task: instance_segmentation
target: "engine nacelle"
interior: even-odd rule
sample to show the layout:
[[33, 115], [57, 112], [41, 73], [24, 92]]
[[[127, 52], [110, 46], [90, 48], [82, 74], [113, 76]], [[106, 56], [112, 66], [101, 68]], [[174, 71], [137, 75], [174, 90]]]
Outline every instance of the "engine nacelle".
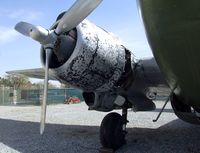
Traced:
[[[55, 74], [60, 82], [67, 83], [88, 92], [101, 92], [110, 91], [116, 88], [116, 85], [125, 69], [126, 57], [125, 49], [122, 45], [118, 38], [93, 24], [85, 19], [84, 21], [77, 26], [75, 30], [75, 41], [74, 46], [68, 42], [64, 35], [60, 36], [60, 41], [55, 48], [57, 48], [57, 52], [62, 52], [66, 54], [65, 62], [59, 64], [56, 54], [52, 56], [50, 67], [50, 71]], [[42, 57], [42, 61], [44, 64], [44, 53], [43, 48], [41, 52]]]

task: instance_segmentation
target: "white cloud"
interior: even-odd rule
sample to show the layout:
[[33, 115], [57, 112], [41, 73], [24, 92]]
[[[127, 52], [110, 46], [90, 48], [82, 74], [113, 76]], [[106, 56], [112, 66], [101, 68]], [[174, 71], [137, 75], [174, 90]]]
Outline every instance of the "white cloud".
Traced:
[[6, 22], [1, 23], [0, 26], [0, 45], [3, 44], [8, 43], [15, 40], [19, 34], [14, 30], [14, 26], [18, 21], [22, 21], [31, 22], [40, 19], [42, 15], [42, 13], [38, 11], [36, 11], [25, 9], [19, 9], [15, 10], [5, 9], [0, 7], [0, 19]]
[[44, 13], [37, 11], [36, 11], [25, 9], [19, 9], [15, 10], [3, 9], [1, 7], [0, 12], [0, 17], [10, 19], [20, 20], [33, 21], [39, 19], [42, 15]]
[[0, 44], [2, 44], [10, 42], [15, 39], [18, 35], [18, 34], [13, 28], [3, 27], [5, 26], [0, 26]]
[[42, 13], [40, 12], [34, 11], [30, 11], [21, 9], [13, 12], [11, 12], [9, 13], [8, 16], [10, 19], [22, 19], [28, 21], [32, 21], [37, 19], [41, 17]]

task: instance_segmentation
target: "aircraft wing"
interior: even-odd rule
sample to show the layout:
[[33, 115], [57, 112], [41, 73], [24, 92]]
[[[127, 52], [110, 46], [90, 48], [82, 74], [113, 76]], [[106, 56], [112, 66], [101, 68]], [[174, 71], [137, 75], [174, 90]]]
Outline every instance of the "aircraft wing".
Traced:
[[[40, 79], [44, 79], [45, 77], [45, 72], [44, 68], [34, 68], [36, 69], [32, 69], [18, 70], [10, 71], [6, 72], [7, 74], [22, 75], [32, 78]], [[52, 80], [57, 80], [55, 75], [50, 71], [49, 72], [49, 79]]]

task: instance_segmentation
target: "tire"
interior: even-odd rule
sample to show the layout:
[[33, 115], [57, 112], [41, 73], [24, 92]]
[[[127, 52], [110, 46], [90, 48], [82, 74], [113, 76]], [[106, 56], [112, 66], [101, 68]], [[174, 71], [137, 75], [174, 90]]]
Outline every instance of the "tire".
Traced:
[[125, 137], [126, 133], [127, 132], [123, 131], [123, 120], [122, 116], [117, 113], [111, 113], [107, 115], [106, 115], [102, 121], [100, 128], [100, 141], [103, 147], [108, 148], [112, 148], [110, 149], [116, 150], [126, 143]]
[[190, 114], [191, 110], [191, 107], [179, 101], [175, 94], [172, 94], [171, 98], [170, 96], [171, 104], [171, 105], [174, 111], [177, 112], [189, 112]]
[[[197, 115], [193, 112], [192, 111], [192, 107], [187, 105], [183, 103], [177, 98], [175, 94], [173, 94], [170, 99], [171, 101], [171, 105], [174, 111], [174, 112], [178, 118], [186, 122], [193, 124], [200, 125], [200, 117], [196, 116]], [[198, 113], [198, 110], [197, 111]]]

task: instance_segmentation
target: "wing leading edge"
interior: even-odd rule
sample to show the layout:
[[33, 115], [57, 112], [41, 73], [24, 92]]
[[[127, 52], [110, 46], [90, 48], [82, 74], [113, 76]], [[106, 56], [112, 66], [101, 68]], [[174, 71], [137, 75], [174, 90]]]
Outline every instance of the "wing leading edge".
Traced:
[[[26, 76], [32, 78], [40, 79], [44, 79], [45, 75], [45, 71], [44, 68], [36, 68], [32, 69], [18, 70], [17, 70], [5, 72], [8, 74], [21, 75]], [[55, 75], [50, 71], [49, 72], [49, 79], [52, 80], [57, 80]]]

